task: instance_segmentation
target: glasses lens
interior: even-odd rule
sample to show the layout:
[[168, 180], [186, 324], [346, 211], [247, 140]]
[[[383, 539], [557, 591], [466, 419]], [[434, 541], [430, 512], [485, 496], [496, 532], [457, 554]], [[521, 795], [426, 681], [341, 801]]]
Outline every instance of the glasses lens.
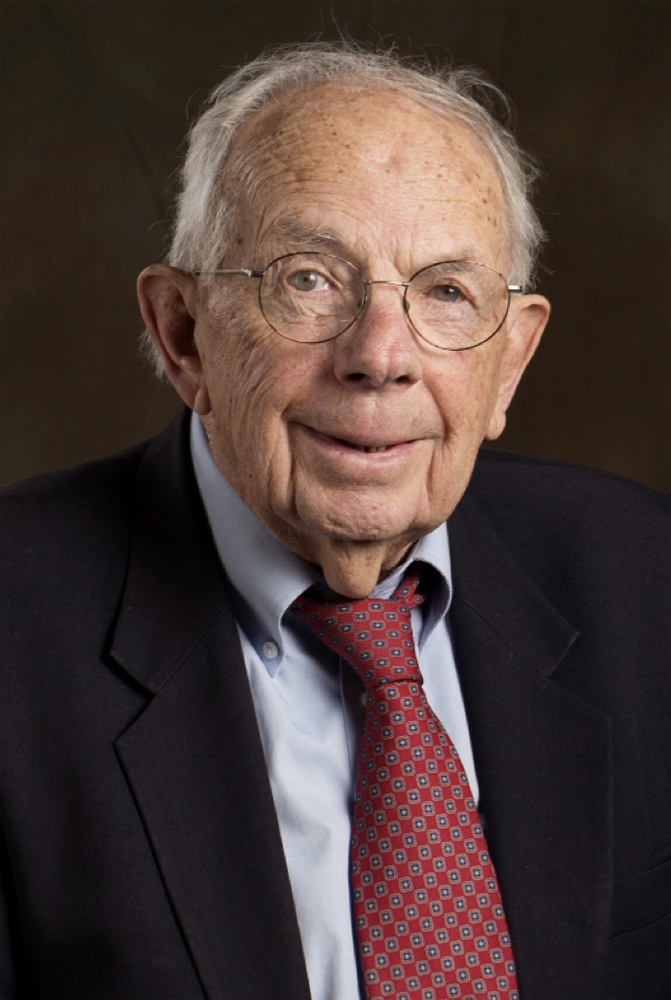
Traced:
[[436, 263], [414, 275], [408, 287], [406, 297], [408, 315], [417, 332], [427, 341], [443, 349], [462, 350], [477, 346], [492, 337], [504, 322], [508, 309], [509, 295], [506, 281], [499, 273], [485, 265], [467, 261]]
[[346, 261], [336, 256], [306, 253], [297, 253], [284, 256], [272, 262], [266, 270], [261, 281], [259, 292], [261, 309], [266, 320], [277, 333], [292, 341], [315, 343], [329, 340], [343, 332], [356, 318], [364, 298], [365, 287], [359, 273]]

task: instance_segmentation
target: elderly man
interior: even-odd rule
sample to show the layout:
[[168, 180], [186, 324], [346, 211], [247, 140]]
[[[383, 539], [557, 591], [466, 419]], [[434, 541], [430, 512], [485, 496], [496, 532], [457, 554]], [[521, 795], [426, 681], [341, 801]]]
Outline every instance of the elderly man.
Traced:
[[7, 593], [2, 822], [6, 890], [3, 980], [6, 996], [55, 998], [227, 998], [231, 1000], [505, 998], [509, 1000], [656, 1000], [667, 995], [662, 693], [666, 513], [660, 497], [612, 476], [477, 450], [504, 430], [506, 410], [548, 318], [549, 303], [526, 289], [540, 229], [527, 199], [529, 172], [511, 137], [478, 102], [472, 74], [432, 74], [347, 46], [307, 46], [264, 57], [225, 80], [192, 130], [169, 263], [150, 267], [139, 278], [139, 301], [157, 359], [187, 407], [184, 418], [156, 439], [114, 458], [9, 489], [5, 505]]

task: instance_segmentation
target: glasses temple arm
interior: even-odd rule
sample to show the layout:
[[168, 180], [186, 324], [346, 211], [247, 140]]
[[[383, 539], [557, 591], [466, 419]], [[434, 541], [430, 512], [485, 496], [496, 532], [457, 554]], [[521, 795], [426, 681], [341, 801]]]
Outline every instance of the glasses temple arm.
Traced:
[[256, 278], [262, 278], [265, 272], [246, 268], [223, 268], [212, 270], [196, 270], [191, 273], [197, 276], [238, 275]]

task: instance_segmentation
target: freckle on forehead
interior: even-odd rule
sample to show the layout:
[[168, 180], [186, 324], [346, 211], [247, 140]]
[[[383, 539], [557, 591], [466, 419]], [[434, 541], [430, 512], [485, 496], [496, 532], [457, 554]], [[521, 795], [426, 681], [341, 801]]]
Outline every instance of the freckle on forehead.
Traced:
[[407, 209], [406, 226], [419, 224], [411, 208], [430, 205], [437, 226], [445, 210], [445, 233], [450, 234], [453, 209], [473, 217], [476, 212], [492, 233], [502, 233], [501, 190], [496, 170], [479, 140], [461, 123], [443, 118], [406, 97], [381, 88], [356, 89], [329, 82], [285, 96], [244, 125], [234, 147], [230, 167], [239, 189], [245, 192], [247, 208], [266, 232], [268, 219], [284, 209], [287, 196], [294, 199], [292, 210], [321, 206], [350, 215], [355, 203], [373, 206], [367, 218], [375, 225], [384, 215], [386, 225], [391, 225], [394, 213], [391, 207], [405, 191]]

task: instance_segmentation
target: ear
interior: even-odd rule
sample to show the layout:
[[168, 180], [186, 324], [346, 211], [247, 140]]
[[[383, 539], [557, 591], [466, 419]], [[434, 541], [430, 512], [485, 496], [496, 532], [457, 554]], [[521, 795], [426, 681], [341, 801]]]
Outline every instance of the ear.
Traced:
[[153, 265], [140, 272], [137, 283], [137, 291], [141, 312], [148, 331], [163, 360], [167, 376], [186, 405], [203, 417], [211, 410], [209, 396], [204, 380], [202, 363], [195, 337], [195, 331], [198, 306], [198, 294], [193, 277], [185, 272], [167, 265]]
[[501, 362], [499, 391], [493, 412], [485, 436], [487, 440], [494, 440], [500, 436], [505, 427], [507, 410], [514, 396], [518, 384], [524, 371], [535, 352], [550, 315], [550, 304], [545, 297], [538, 295], [524, 295], [514, 301], [510, 311], [505, 345]]

